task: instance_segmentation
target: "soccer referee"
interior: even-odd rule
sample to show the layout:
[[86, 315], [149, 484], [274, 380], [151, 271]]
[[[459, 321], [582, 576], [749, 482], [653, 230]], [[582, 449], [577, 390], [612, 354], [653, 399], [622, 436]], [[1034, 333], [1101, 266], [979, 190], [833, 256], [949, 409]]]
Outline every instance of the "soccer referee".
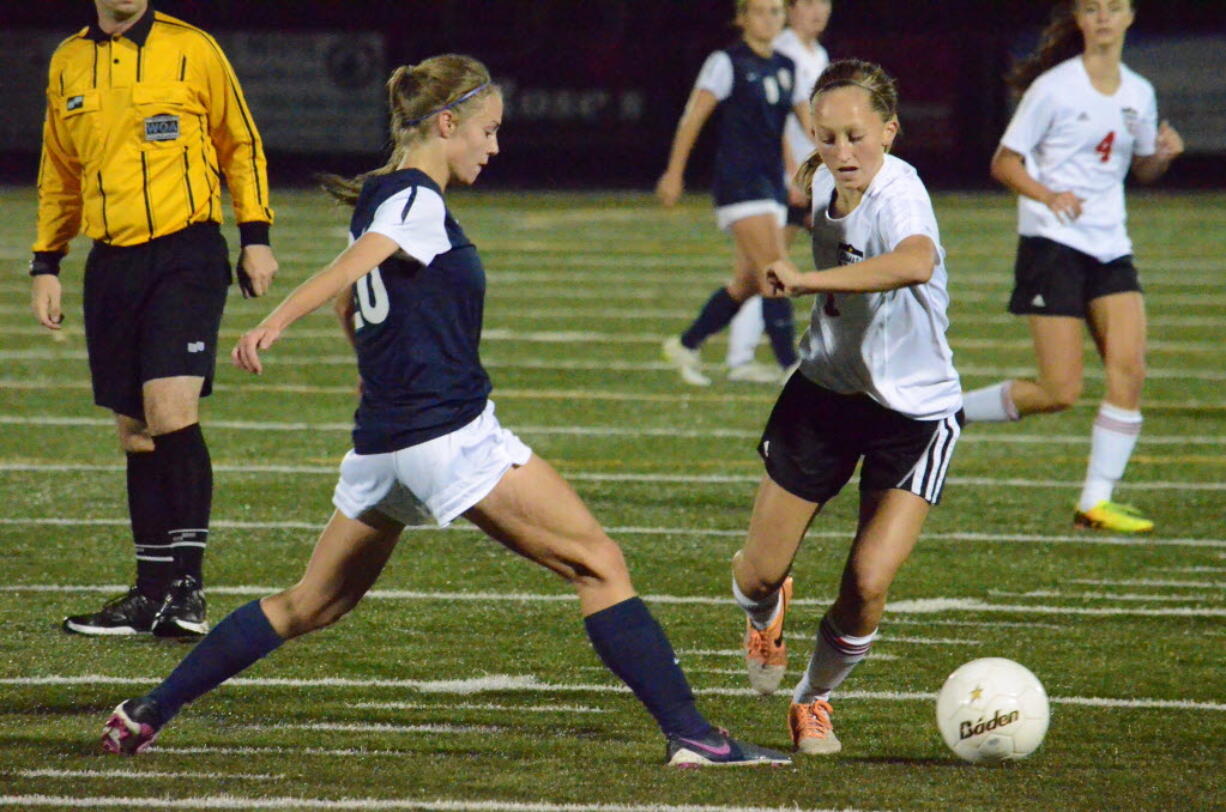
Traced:
[[196, 637], [207, 631], [202, 569], [212, 498], [212, 464], [198, 421], [199, 398], [211, 392], [219, 327], [231, 277], [227, 245], [222, 233], [221, 178], [225, 176], [240, 231], [239, 279], [246, 295], [264, 294], [278, 267], [268, 241], [272, 218], [263, 145], [233, 70], [214, 39], [200, 29], [151, 9], [148, 0], [94, 0], [98, 21], [63, 42], [51, 57], [38, 189], [37, 239], [31, 264], [33, 310], [41, 325], [57, 331], [63, 322], [59, 267], [70, 240], [82, 231], [94, 240], [84, 274], [84, 324], [95, 403], [114, 412], [121, 446], [127, 457], [127, 494], [137, 560], [136, 585], [95, 612], [64, 619], [65, 631], [90, 635], [153, 634], [166, 637]]

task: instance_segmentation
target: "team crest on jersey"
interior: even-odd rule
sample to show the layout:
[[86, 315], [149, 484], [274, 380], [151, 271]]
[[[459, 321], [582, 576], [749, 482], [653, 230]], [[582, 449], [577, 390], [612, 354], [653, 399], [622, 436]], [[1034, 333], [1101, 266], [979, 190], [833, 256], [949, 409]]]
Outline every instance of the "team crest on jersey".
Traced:
[[1137, 124], [1139, 120], [1139, 112], [1131, 107], [1124, 107], [1121, 111], [1124, 120], [1125, 126], [1129, 133], [1135, 136], [1136, 132]]
[[144, 120], [145, 134], [145, 140], [152, 142], [177, 140], [180, 134], [179, 116], [168, 114], [149, 117]]
[[841, 266], [855, 264], [864, 261], [864, 252], [847, 243], [839, 243], [838, 248], [838, 264]]
[[84, 95], [78, 95], [68, 98], [66, 101], [66, 112], [71, 112], [80, 109], [84, 106]]

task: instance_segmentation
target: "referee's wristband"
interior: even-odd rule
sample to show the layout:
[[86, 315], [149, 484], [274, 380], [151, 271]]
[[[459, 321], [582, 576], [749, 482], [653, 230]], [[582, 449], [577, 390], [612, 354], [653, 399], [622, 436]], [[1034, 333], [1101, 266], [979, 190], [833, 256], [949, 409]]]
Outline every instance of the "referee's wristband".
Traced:
[[249, 245], [270, 245], [270, 224], [262, 221], [251, 221], [239, 223], [240, 241], [240, 247], [245, 247]]
[[43, 275], [49, 275], [58, 276], [60, 272], [60, 264], [63, 254], [52, 252], [35, 252], [29, 264], [29, 274], [31, 277]]

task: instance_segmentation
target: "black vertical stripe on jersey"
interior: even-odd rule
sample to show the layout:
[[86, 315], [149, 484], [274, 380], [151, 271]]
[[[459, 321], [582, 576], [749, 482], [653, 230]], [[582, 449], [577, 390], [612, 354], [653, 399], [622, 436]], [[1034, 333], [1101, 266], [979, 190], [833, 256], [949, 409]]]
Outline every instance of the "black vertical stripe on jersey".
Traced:
[[181, 55], [181, 61], [179, 75], [179, 80], [182, 81], [185, 79], [187, 64], [186, 55]]
[[[203, 114], [198, 115], [200, 125], [199, 129], [201, 141], [202, 156], [206, 164], [206, 170], [213, 170], [212, 167], [208, 162], [207, 140], [208, 126], [207, 117]], [[208, 171], [205, 174], [206, 184], [208, 189], [209, 205], [208, 219], [212, 222], [214, 218], [214, 185]]]
[[185, 145], [183, 149], [184, 173], [184, 177], [189, 205], [189, 214], [188, 219], [190, 223], [191, 216], [195, 213], [195, 207], [194, 196], [190, 176], [189, 148]]
[[98, 172], [97, 176], [99, 193], [100, 193], [102, 206], [102, 216], [104, 228], [104, 242], [110, 242], [110, 238], [109, 223], [107, 215], [107, 202], [103, 180], [101, 172]]
[[271, 213], [268, 209], [259, 175], [258, 148], [261, 142], [252, 123], [244, 100], [238, 89], [238, 82], [223, 52], [214, 40], [201, 30], [191, 26], [155, 18], [154, 22], [170, 26], [184, 28], [202, 36], [218, 55], [219, 63], [227, 80], [227, 85], [234, 97], [235, 103], [240, 112], [244, 125], [248, 132], [252, 147], [251, 161], [258, 202], [271, 222]]
[[62, 70], [59, 76], [59, 82], [60, 94], [64, 96], [64, 74]]
[[140, 82], [142, 78], [143, 48], [143, 47], [138, 46], [138, 52], [136, 66], [136, 81]]
[[146, 153], [141, 152], [142, 183], [149, 235], [150, 239], [153, 239], [154, 233], [154, 226], [150, 196], [149, 191], [149, 181], [147, 157]]
[[96, 89], [98, 85], [98, 50], [100, 46], [98, 43], [94, 43], [93, 54], [92, 77], [92, 88]]

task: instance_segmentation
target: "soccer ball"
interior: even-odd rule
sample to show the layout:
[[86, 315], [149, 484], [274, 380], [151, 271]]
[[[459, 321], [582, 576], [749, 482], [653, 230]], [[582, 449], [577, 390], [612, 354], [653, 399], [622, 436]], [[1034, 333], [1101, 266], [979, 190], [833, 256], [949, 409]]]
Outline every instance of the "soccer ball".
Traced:
[[1018, 663], [1004, 658], [992, 657], [973, 660], [959, 667], [947, 679], [937, 697], [936, 709], [937, 725], [947, 746], [962, 759], [973, 764], [989, 764], [1024, 758], [1038, 748], [1044, 738], [1049, 722], [1049, 704], [1045, 689], [1032, 672]]

